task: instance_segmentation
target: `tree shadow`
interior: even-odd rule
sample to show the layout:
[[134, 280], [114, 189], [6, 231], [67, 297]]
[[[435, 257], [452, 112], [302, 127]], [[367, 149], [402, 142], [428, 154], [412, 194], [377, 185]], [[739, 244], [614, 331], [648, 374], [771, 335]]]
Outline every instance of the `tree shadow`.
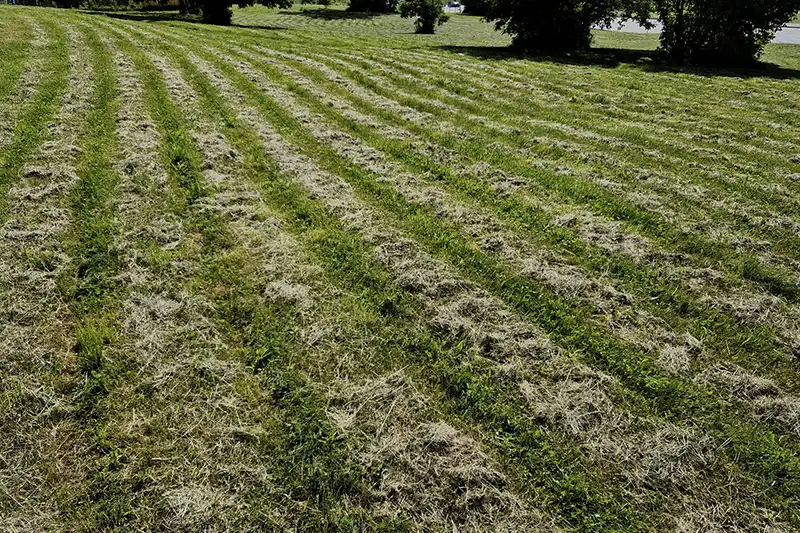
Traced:
[[389, 13], [371, 12], [354, 12], [338, 9], [332, 9], [319, 8], [315, 9], [305, 9], [298, 11], [289, 11], [287, 10], [279, 11], [279, 14], [284, 15], [298, 16], [323, 20], [348, 20], [371, 19], [390, 15]]
[[[190, 14], [182, 14], [176, 11], [127, 11], [123, 12], [119, 11], [83, 10], [81, 12], [91, 15], [99, 15], [117, 19], [148, 22], [186, 22], [207, 25], [213, 25], [202, 21], [199, 16]], [[287, 30], [288, 27], [259, 25], [245, 25], [232, 23], [226, 26], [219, 25], [220, 28], [230, 27], [269, 30]]]
[[467, 55], [484, 60], [523, 59], [579, 66], [595, 66], [605, 68], [615, 68], [621, 65], [633, 67], [649, 72], [681, 73], [707, 77], [733, 77], [744, 78], [765, 77], [777, 79], [800, 79], [800, 70], [782, 67], [773, 63], [759, 62], [747, 67], [723, 67], [677, 66], [665, 62], [655, 50], [637, 50], [613, 48], [593, 48], [587, 51], [561, 55], [555, 54], [530, 54], [511, 47], [471, 46], [442, 46], [438, 48], [451, 53]]

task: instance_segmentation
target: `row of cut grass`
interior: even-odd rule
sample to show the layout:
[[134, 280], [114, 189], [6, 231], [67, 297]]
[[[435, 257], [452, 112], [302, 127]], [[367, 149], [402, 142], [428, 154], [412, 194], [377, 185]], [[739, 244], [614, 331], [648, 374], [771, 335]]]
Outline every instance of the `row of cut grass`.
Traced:
[[18, 178], [23, 167], [37, 148], [48, 136], [47, 126], [53, 119], [60, 105], [60, 97], [64, 94], [67, 85], [68, 59], [68, 50], [65, 32], [50, 19], [42, 22], [50, 40], [45, 52], [44, 75], [33, 100], [25, 105], [25, 109], [14, 128], [12, 142], [0, 150], [0, 213], [4, 212], [7, 200], [6, 193]]
[[[413, 150], [406, 141], [386, 137], [379, 131], [345, 116], [334, 107], [327, 106], [296, 83], [289, 86], [312, 109], [330, 119], [332, 123], [403, 163], [415, 174], [435, 177], [429, 183], [455, 191], [460, 200], [488, 208], [515, 231], [517, 235], [536, 245], [556, 248], [573, 264], [583, 266], [596, 275], [611, 274], [620, 284], [620, 288], [637, 296], [637, 305], [662, 318], [676, 331], [686, 331], [703, 340], [708, 352], [716, 357], [723, 356], [767, 375], [773, 376], [790, 390], [796, 390], [797, 380], [792, 357], [785, 352], [785, 346], [775, 338], [775, 329], [768, 326], [743, 324], [728, 315], [699, 304], [693, 296], [676, 286], [663, 273], [639, 264], [620, 255], [608, 255], [604, 250], [585, 244], [571, 229], [552, 226], [550, 215], [530, 207], [525, 198], [514, 194], [495, 194], [491, 188], [478, 179], [454, 173], [447, 167]], [[302, 72], [332, 94], [347, 99], [348, 91], [329, 82], [307, 66]], [[362, 110], [396, 125], [402, 124], [389, 112], [378, 109], [367, 102], [350, 99]], [[700, 371], [714, 359], [701, 362]]]
[[[279, 131], [306, 149], [313, 147], [315, 160], [319, 161], [324, 158], [323, 168], [327, 167], [336, 174], [345, 176], [359, 189], [368, 189], [372, 200], [377, 202], [384, 212], [392, 213], [392, 218], [403, 218], [396, 223], [412, 234], [420, 241], [439, 250], [448, 259], [458, 255], [462, 272], [466, 263], [474, 261], [472, 275], [477, 275], [477, 271], [499, 271], [503, 273], [496, 282], [504, 287], [490, 287], [520, 305], [533, 289], [507, 277], [505, 272], [479, 253], [472, 250], [454, 232], [447, 232], [443, 235], [437, 235], [442, 229], [421, 210], [405, 205], [403, 200], [394, 193], [371, 182], [370, 178], [346, 163], [338, 162], [336, 156], [323, 148], [314, 146], [314, 142], [309, 135], [294, 129], [298, 126], [290, 117], [282, 118], [287, 113], [274, 103], [269, 102], [249, 81], [224, 62], [215, 58], [218, 67], [231, 77], [240, 80], [234, 82], [240, 90], [249, 94], [254, 100], [258, 99], [263, 113], [273, 119], [278, 126], [277, 116], [288, 123], [277, 127]], [[516, 299], [512, 294], [517, 288], [524, 294]], [[406, 208], [413, 213], [407, 218], [401, 214]], [[538, 300], [536, 305], [531, 304], [528, 308], [537, 307], [541, 309]], [[482, 284], [486, 285], [492, 283], [481, 278]], [[653, 396], [662, 397], [663, 389]], [[567, 327], [572, 331], [580, 328]]]
[[[512, 417], [514, 427], [505, 429], [508, 441], [499, 448], [523, 469], [526, 480], [537, 479], [537, 485], [542, 485], [540, 470], [544, 468], [560, 478], [545, 484], [545, 488], [557, 494], [542, 494], [541, 499], [557, 499], [552, 504], [570, 510], [569, 523], [585, 513], [589, 505], [596, 514], [611, 503], [606, 496], [601, 503], [593, 501], [601, 495], [592, 493], [581, 497], [582, 490], [591, 490], [575, 471], [559, 458], [564, 452], [550, 449], [545, 435], [522, 414], [524, 407], [517, 394], [491, 384], [496, 380], [491, 369], [483, 369], [480, 376], [474, 376], [468, 371], [453, 370], [454, 364], [466, 356], [457, 342], [453, 347], [443, 346], [431, 336], [415, 334], [415, 308], [403, 309], [413, 297], [394, 287], [387, 275], [380, 272], [366, 246], [343, 229], [337, 220], [324, 212], [317, 202], [310, 201], [299, 187], [277, 176], [275, 168], [264, 156], [255, 133], [241, 124], [233, 111], [210, 84], [187, 60], [178, 58], [187, 76], [204, 99], [206, 108], [220, 114], [216, 118], [226, 124], [226, 134], [233, 145], [245, 155], [246, 174], [264, 190], [262, 197], [276, 208], [338, 284], [348, 287], [356, 287], [361, 302], [369, 307], [371, 313], [382, 316], [393, 344], [406, 354], [406, 364], [423, 362], [430, 357], [435, 357], [427, 372], [436, 371], [434, 383], [443, 386], [452, 399], [454, 410], [476, 421], [483, 415], [492, 417], [488, 427], [494, 427], [505, 418]], [[596, 525], [612, 520], [611, 513], [602, 512], [602, 516], [591, 518], [589, 524]], [[386, 317], [387, 300], [400, 309]], [[248, 94], [261, 101], [260, 93], [251, 89]], [[613, 523], [628, 519], [618, 517], [613, 517]], [[529, 450], [520, 445], [524, 442], [529, 443]], [[470, 383], [481, 392], [471, 390]], [[631, 510], [623, 510], [625, 517]]]
[[[247, 273], [249, 258], [243, 256], [235, 236], [224, 220], [200, 205], [213, 194], [204, 182], [202, 156], [179, 105], [173, 101], [164, 79], [154, 64], [136, 44], [114, 32], [115, 43], [133, 60], [142, 81], [145, 104], [161, 135], [161, 154], [169, 175], [168, 209], [185, 220], [186, 231], [200, 237], [201, 248], [195, 250], [190, 243], [176, 253], [202, 268], [180, 284], [189, 291], [211, 296], [214, 304], [211, 317], [230, 345], [225, 356], [254, 367], [262, 376], [260, 381], [273, 400], [277, 419], [268, 421], [266, 435], [252, 444], [266, 454], [275, 454], [273, 474], [286, 492], [274, 494], [253, 492], [244, 496], [258, 509], [250, 520], [261, 527], [276, 527], [271, 509], [285, 507], [294, 511], [293, 526], [302, 530], [348, 531], [360, 524], [373, 523], [376, 529], [383, 527], [372, 522], [372, 518], [356, 510], [343, 513], [340, 501], [344, 498], [354, 502], [365, 497], [362, 479], [365, 475], [346, 454], [347, 446], [333, 430], [325, 411], [326, 403], [315, 387], [286, 364], [301, 346], [296, 336], [295, 311], [278, 305], [267, 305]], [[130, 485], [126, 499], [147, 497]], [[119, 522], [134, 524], [135, 516], [117, 516]], [[104, 499], [120, 497], [106, 487]], [[113, 500], [103, 505], [119, 508]], [[109, 434], [109, 440], [120, 438]]]

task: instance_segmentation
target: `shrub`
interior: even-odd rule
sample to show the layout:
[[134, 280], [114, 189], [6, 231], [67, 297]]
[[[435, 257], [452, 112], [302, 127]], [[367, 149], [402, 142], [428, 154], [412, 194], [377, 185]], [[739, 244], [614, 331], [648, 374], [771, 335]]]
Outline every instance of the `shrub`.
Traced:
[[758, 59], [764, 47], [773, 37], [776, 30], [791, 20], [800, 8], [800, 0], [655, 0], [660, 19], [664, 26], [661, 36], [661, 49], [670, 61], [681, 64], [706, 64], [731, 66], [751, 63]]
[[434, 34], [436, 25], [441, 25], [450, 18], [444, 13], [442, 4], [440, 0], [405, 0], [400, 6], [400, 13], [403, 18], [417, 17], [415, 23], [417, 33], [426, 34]]

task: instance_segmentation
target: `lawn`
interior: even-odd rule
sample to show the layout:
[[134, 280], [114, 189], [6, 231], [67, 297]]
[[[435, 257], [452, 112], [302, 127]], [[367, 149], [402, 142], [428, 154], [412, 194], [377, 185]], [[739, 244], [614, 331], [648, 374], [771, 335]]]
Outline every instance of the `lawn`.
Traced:
[[235, 9], [233, 28], [213, 27], [180, 20], [172, 13], [101, 13], [0, 6], [0, 433], [0, 531], [800, 531], [800, 143], [798, 139], [800, 46], [768, 45], [761, 70], [662, 69], [653, 59], [655, 37], [598, 31], [593, 52], [569, 58], [517, 56], [506, 48], [509, 39], [478, 19], [456, 15], [433, 36], [414, 36], [412, 22], [395, 16], [353, 16], [337, 8]]

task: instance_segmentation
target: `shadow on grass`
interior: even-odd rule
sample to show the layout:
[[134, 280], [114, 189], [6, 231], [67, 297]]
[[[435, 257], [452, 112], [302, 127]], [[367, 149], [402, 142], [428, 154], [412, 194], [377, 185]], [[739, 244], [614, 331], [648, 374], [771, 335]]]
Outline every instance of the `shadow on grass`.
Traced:
[[782, 67], [771, 63], [759, 62], [748, 67], [734, 68], [722, 68], [691, 66], [675, 66], [664, 62], [656, 51], [648, 50], [636, 50], [613, 48], [593, 48], [588, 51], [563, 55], [539, 55], [527, 53], [510, 47], [460, 46], [443, 46], [438, 48], [451, 53], [463, 54], [485, 60], [525, 59], [533, 61], [543, 61], [571, 65], [595, 66], [613, 68], [623, 65], [634, 67], [649, 72], [682, 73], [708, 77], [737, 77], [741, 78], [764, 77], [779, 79], [800, 79], [800, 70]]
[[[198, 15], [186, 14], [182, 14], [176, 11], [111, 11], [83, 10], [85, 14], [104, 16], [111, 18], [136, 21], [153, 22], [167, 22], [172, 21], [187, 22], [205, 25], [208, 23], [203, 22]], [[234, 23], [227, 26], [217, 26], [220, 27], [231, 27], [255, 29], [268, 30], [286, 30], [289, 28], [277, 26], [251, 25], [243, 25]]]
[[320, 8], [316, 9], [305, 9], [298, 11], [289, 11], [285, 10], [278, 13], [281, 15], [299, 16], [324, 20], [351, 20], [370, 19], [389, 15], [389, 13], [371, 12], [354, 12], [337, 9], [331, 9]]

